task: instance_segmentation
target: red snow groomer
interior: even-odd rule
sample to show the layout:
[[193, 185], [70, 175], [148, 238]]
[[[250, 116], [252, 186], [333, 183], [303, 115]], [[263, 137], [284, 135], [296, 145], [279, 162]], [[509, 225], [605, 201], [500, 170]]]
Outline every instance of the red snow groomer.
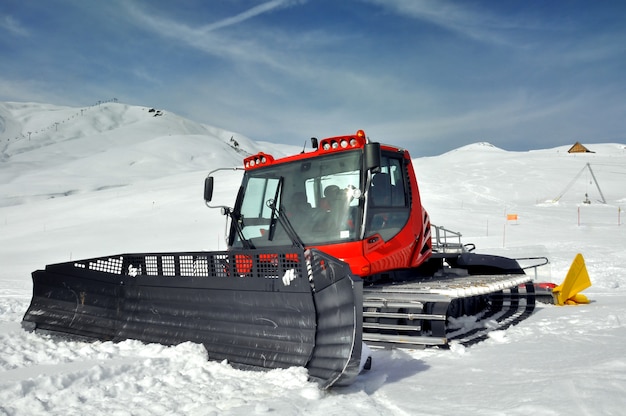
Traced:
[[[405, 149], [369, 141], [362, 129], [353, 135], [311, 140], [314, 149], [277, 160], [264, 152], [244, 158], [243, 179], [233, 206], [219, 206], [229, 222], [228, 251], [216, 252], [125, 254], [52, 265], [33, 273], [33, 300], [23, 319], [40, 329], [110, 340], [136, 339], [167, 344], [189, 341], [205, 344], [210, 359], [225, 360], [237, 365], [270, 368], [306, 366], [311, 377], [325, 387], [349, 384], [358, 373], [362, 343], [401, 347], [446, 346], [452, 341], [469, 344], [485, 338], [489, 330], [506, 328], [532, 313], [536, 299], [532, 279], [515, 259], [474, 253], [472, 245], [462, 245], [459, 234], [432, 225], [421, 199], [410, 155]], [[206, 180], [204, 198], [210, 208], [214, 189], [220, 185], [214, 170]], [[546, 258], [535, 258], [533, 267], [547, 263]]]

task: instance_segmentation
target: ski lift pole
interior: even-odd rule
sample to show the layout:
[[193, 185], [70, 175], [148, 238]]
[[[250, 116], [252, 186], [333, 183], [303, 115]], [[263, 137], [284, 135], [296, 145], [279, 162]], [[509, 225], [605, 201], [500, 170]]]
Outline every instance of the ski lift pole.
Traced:
[[594, 182], [597, 188], [602, 199], [602, 203], [606, 205], [606, 201], [604, 196], [599, 186], [599, 184], [591, 167], [589, 163], [587, 163], [587, 166], [590, 172]]

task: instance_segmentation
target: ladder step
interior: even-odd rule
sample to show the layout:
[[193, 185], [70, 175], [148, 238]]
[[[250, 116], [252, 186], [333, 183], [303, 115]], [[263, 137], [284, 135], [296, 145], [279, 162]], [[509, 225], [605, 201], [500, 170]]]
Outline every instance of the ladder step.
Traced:
[[367, 311], [363, 311], [363, 318], [388, 318], [395, 319], [418, 320], [441, 320], [445, 321], [447, 316], [443, 315], [427, 314], [415, 313], [408, 313], [386, 312]]
[[399, 325], [385, 324], [370, 322], [363, 322], [363, 328], [366, 329], [390, 330], [401, 331], [421, 331], [421, 327], [417, 326]]
[[423, 309], [423, 303], [416, 301], [402, 301], [379, 299], [364, 299], [363, 304], [364, 308], [376, 308], [411, 309]]
[[363, 341], [368, 343], [393, 344], [395, 345], [423, 347], [425, 345], [446, 345], [447, 342], [446, 338], [437, 337], [390, 335], [384, 334], [363, 333]]

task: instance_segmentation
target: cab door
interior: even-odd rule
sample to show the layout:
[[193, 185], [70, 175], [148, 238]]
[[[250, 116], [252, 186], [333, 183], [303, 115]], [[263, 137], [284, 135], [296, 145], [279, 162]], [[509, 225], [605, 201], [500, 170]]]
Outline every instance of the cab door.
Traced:
[[408, 185], [408, 165], [401, 154], [383, 152], [381, 160], [380, 170], [372, 175], [371, 183], [367, 193], [367, 215], [365, 219], [365, 230], [364, 253], [370, 264], [371, 274], [379, 273], [408, 266], [415, 241], [413, 236], [405, 236], [410, 217], [411, 207], [411, 197]]

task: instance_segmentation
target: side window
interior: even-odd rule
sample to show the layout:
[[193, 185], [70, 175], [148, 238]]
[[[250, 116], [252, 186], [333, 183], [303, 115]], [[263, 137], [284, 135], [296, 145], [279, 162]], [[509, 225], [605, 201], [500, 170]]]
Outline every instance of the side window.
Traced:
[[266, 201], [275, 197], [279, 181], [278, 179], [253, 178], [249, 179], [245, 196], [240, 209], [243, 217], [242, 232], [243, 236], [248, 239], [261, 237], [268, 228], [271, 214], [271, 209], [266, 205]]
[[409, 217], [410, 207], [408, 193], [405, 183], [405, 166], [402, 159], [383, 155], [380, 172], [374, 174], [369, 192], [368, 205], [369, 203], [368, 217], [366, 225], [366, 234], [371, 235], [379, 232], [385, 241], [389, 240], [403, 228]]
[[271, 209], [266, 204], [267, 200], [274, 198], [279, 180], [277, 179], [254, 178], [250, 178], [247, 188], [246, 194], [241, 207], [241, 212], [244, 217], [249, 218], [259, 218], [269, 219], [271, 214]]
[[380, 207], [404, 207], [408, 205], [408, 199], [405, 186], [404, 174], [402, 160], [398, 159], [385, 157], [380, 172], [374, 174], [371, 189], [372, 205]]

